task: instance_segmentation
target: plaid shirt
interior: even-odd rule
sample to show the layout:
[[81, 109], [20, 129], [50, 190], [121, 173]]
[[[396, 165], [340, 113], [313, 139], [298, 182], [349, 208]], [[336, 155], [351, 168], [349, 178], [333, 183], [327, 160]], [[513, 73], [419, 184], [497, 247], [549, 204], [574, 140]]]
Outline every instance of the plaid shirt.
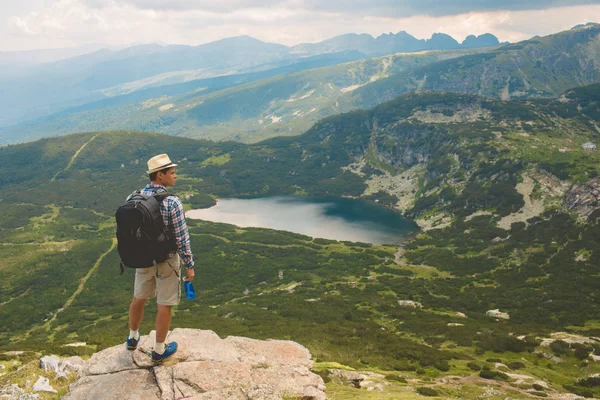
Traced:
[[[161, 203], [160, 208], [161, 213], [165, 226], [173, 226], [175, 237], [178, 248], [178, 252], [186, 268], [190, 268], [194, 267], [194, 258], [190, 246], [190, 239], [185, 219], [183, 206], [179, 198], [175, 196], [169, 196]], [[167, 191], [165, 186], [149, 184], [141, 190], [141, 194], [145, 196], [151, 196], [157, 193]], [[133, 194], [126, 199], [128, 200]]]

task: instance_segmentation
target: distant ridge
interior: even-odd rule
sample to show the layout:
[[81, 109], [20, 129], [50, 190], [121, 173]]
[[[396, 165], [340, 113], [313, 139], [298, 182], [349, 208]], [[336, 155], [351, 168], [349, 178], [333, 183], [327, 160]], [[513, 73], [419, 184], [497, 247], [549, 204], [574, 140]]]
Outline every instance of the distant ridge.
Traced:
[[470, 35], [461, 43], [445, 33], [434, 33], [430, 39], [418, 39], [403, 30], [396, 34], [392, 33], [380, 35], [376, 38], [368, 34], [345, 34], [317, 43], [304, 43], [292, 47], [292, 52], [299, 54], [311, 54], [352, 50], [359, 51], [371, 56], [378, 56], [402, 52], [414, 52], [428, 50], [449, 50], [465, 48], [472, 48], [501, 45], [498, 38], [492, 34], [486, 33], [478, 36]]

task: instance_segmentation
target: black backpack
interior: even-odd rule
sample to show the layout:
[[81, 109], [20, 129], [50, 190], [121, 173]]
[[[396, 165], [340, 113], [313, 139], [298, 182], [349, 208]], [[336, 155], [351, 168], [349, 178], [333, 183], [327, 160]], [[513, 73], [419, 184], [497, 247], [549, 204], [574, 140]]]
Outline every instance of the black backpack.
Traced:
[[150, 196], [145, 196], [138, 190], [122, 205], [118, 208], [115, 214], [117, 227], [116, 234], [118, 242], [118, 250], [121, 260], [121, 276], [124, 272], [123, 265], [132, 268], [147, 268], [166, 260], [170, 254], [177, 250], [174, 234], [172, 227], [165, 226], [160, 210], [160, 204], [167, 197], [172, 195], [168, 192], [163, 192]]

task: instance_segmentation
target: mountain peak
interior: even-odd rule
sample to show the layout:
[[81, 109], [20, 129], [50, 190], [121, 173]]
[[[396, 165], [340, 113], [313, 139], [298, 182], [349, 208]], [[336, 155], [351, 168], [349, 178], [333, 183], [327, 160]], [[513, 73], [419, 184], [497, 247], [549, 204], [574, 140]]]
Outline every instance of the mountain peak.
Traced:
[[494, 34], [486, 33], [478, 36], [472, 35], [467, 36], [463, 42], [462, 41], [461, 47], [467, 48], [471, 48], [491, 46], [496, 46], [500, 44], [498, 39]]

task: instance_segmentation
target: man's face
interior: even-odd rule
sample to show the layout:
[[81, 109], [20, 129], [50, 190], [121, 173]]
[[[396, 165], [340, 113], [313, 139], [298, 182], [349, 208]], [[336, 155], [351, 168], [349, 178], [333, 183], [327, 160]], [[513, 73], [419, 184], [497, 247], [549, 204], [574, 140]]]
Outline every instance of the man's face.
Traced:
[[174, 186], [177, 176], [175, 170], [175, 168], [170, 168], [170, 169], [166, 171], [166, 173], [159, 172], [157, 176], [157, 180], [159, 180], [159, 183], [166, 187], [170, 186]]

